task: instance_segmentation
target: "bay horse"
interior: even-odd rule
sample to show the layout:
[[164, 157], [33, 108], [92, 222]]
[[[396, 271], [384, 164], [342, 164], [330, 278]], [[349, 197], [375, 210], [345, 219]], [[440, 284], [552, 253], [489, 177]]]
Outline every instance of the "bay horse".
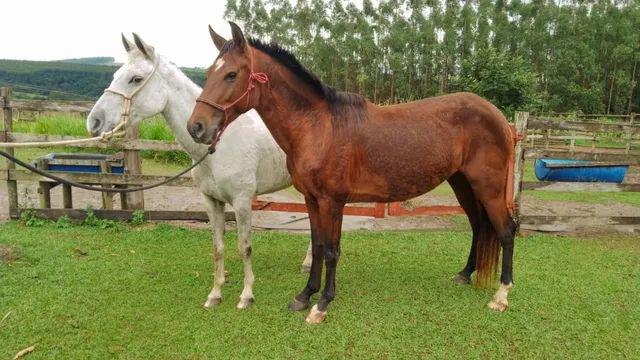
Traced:
[[345, 204], [352, 202], [388, 202], [403, 201], [428, 192], [447, 180], [469, 219], [473, 233], [471, 248], [466, 265], [454, 278], [459, 283], [469, 283], [474, 270], [478, 284], [488, 286], [496, 272], [502, 246], [502, 268], [499, 288], [488, 305], [492, 310], [505, 311], [508, 305], [507, 296], [512, 288], [512, 259], [516, 226], [507, 201], [509, 163], [514, 151], [514, 140], [507, 120], [495, 106], [475, 94], [459, 93], [390, 106], [379, 106], [356, 94], [336, 91], [328, 86], [303, 66], [290, 52], [275, 44], [247, 38], [236, 24], [231, 23], [232, 39], [227, 41], [209, 28], [219, 54], [208, 71], [207, 81], [188, 122], [188, 130], [196, 142], [215, 145], [223, 130], [243, 113], [253, 108], [258, 112], [276, 141], [287, 155], [287, 166], [296, 189], [304, 195], [311, 223], [312, 263], [308, 283], [289, 305], [291, 311], [308, 309], [311, 296], [320, 290], [323, 262], [326, 266], [325, 285], [319, 300], [306, 317], [307, 323], [320, 323], [326, 318], [328, 304], [334, 299], [336, 269], [340, 253], [341, 226]]
[[[251, 305], [254, 299], [253, 292], [254, 276], [252, 267], [251, 214], [252, 199], [255, 195], [273, 192], [291, 186], [291, 179], [286, 167], [285, 155], [272, 137], [257, 113], [249, 112], [240, 117], [231, 125], [214, 153], [191, 172], [196, 185], [203, 194], [212, 231], [215, 264], [214, 285], [204, 304], [204, 308], [211, 308], [222, 302], [222, 286], [225, 282], [224, 253], [225, 203], [231, 204], [235, 210], [238, 233], [238, 250], [243, 263], [244, 287], [237, 305], [237, 309], [245, 309]], [[195, 143], [187, 132], [186, 125], [196, 100], [202, 89], [193, 82], [176, 66], [135, 34], [133, 43], [122, 34], [122, 41], [128, 57], [127, 61], [116, 71], [107, 91], [100, 97], [90, 112], [86, 124], [88, 131], [96, 135], [112, 130], [120, 121], [124, 98], [120, 94], [129, 95], [133, 93], [129, 110], [130, 119], [125, 127], [135, 127], [144, 119], [161, 113], [177, 141], [195, 162], [208, 151], [207, 146]], [[303, 269], [311, 266], [311, 250], [308, 250]]]

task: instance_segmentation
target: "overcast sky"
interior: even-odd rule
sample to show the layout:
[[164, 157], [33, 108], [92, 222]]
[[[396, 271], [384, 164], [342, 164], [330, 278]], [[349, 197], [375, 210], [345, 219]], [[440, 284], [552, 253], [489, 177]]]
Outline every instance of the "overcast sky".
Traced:
[[9, 30], [0, 47], [0, 59], [53, 60], [82, 57], [105, 56], [115, 57], [118, 62], [124, 61], [125, 53], [120, 38], [120, 32], [128, 34], [135, 32], [162, 54], [180, 66], [195, 66], [204, 67], [210, 65], [217, 53], [208, 34], [207, 25], [211, 24], [217, 32], [228, 38], [230, 33], [229, 28], [223, 17], [226, 0], [210, 0], [206, 1], [190, 0], [167, 1], [113, 0], [94, 1], [90, 0], [3, 0], [1, 6], [3, 15], [0, 25], [3, 31]]

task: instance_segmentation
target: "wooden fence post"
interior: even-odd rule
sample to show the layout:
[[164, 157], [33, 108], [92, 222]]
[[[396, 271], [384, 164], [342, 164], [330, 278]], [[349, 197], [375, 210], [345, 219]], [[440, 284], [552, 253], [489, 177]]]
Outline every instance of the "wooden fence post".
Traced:
[[[4, 129], [3, 133], [4, 141], [9, 142], [11, 141], [11, 137], [13, 116], [11, 105], [11, 97], [12, 93], [11, 88], [3, 87], [0, 90], [0, 96], [2, 99], [2, 103], [4, 123]], [[9, 180], [11, 170], [15, 169], [15, 164], [7, 159], [6, 162], [7, 179], [6, 183], [9, 209], [9, 214], [11, 218], [16, 218], [19, 216], [18, 207], [18, 198], [17, 181], [13, 180]], [[14, 155], [14, 149], [8, 147], [5, 151], [11, 155]]]
[[[626, 149], [625, 153], [628, 154], [630, 153], [632, 139], [633, 137], [633, 133], [631, 128], [630, 127], [627, 131], [627, 136]], [[629, 124], [633, 126], [635, 118], [636, 114], [635, 113], [631, 113], [630, 116]]]
[[[124, 163], [126, 174], [135, 175], [142, 175], [142, 170], [140, 150], [124, 150]], [[131, 192], [123, 196], [126, 200], [122, 203], [126, 204], [127, 209], [141, 210], [144, 209], [144, 199], [143, 192]], [[138, 128], [128, 127], [126, 130], [125, 140], [134, 140], [138, 138], [139, 132]]]
[[515, 160], [514, 164], [513, 195], [513, 202], [515, 206], [515, 217], [519, 220], [521, 205], [520, 200], [521, 194], [525, 163], [524, 155], [526, 146], [526, 137], [529, 114], [528, 112], [515, 112], [515, 124], [516, 136], [522, 135], [524, 138], [516, 143], [514, 154]]

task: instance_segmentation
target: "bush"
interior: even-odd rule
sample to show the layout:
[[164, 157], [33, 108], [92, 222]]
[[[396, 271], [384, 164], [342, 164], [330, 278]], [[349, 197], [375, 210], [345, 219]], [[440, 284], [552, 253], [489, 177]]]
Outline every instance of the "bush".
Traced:
[[530, 67], [522, 58], [498, 52], [493, 49], [483, 49], [463, 63], [460, 76], [457, 80], [457, 84], [460, 89], [473, 92], [487, 99], [503, 111], [510, 118], [516, 110], [524, 110], [531, 111], [540, 107], [540, 98], [536, 91], [536, 81], [535, 74]]

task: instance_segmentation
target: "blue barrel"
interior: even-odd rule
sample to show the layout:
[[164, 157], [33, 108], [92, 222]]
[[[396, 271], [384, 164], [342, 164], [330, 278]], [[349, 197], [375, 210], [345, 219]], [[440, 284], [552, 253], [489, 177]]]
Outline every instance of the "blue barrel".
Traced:
[[[538, 180], [543, 181], [578, 182], [598, 182], [621, 183], [625, 176], [628, 169], [628, 165], [607, 165], [597, 166], [591, 161], [567, 159], [556, 159], [544, 158], [542, 159], [537, 159], [534, 164], [535, 174]], [[562, 165], [568, 165], [563, 168]]]

